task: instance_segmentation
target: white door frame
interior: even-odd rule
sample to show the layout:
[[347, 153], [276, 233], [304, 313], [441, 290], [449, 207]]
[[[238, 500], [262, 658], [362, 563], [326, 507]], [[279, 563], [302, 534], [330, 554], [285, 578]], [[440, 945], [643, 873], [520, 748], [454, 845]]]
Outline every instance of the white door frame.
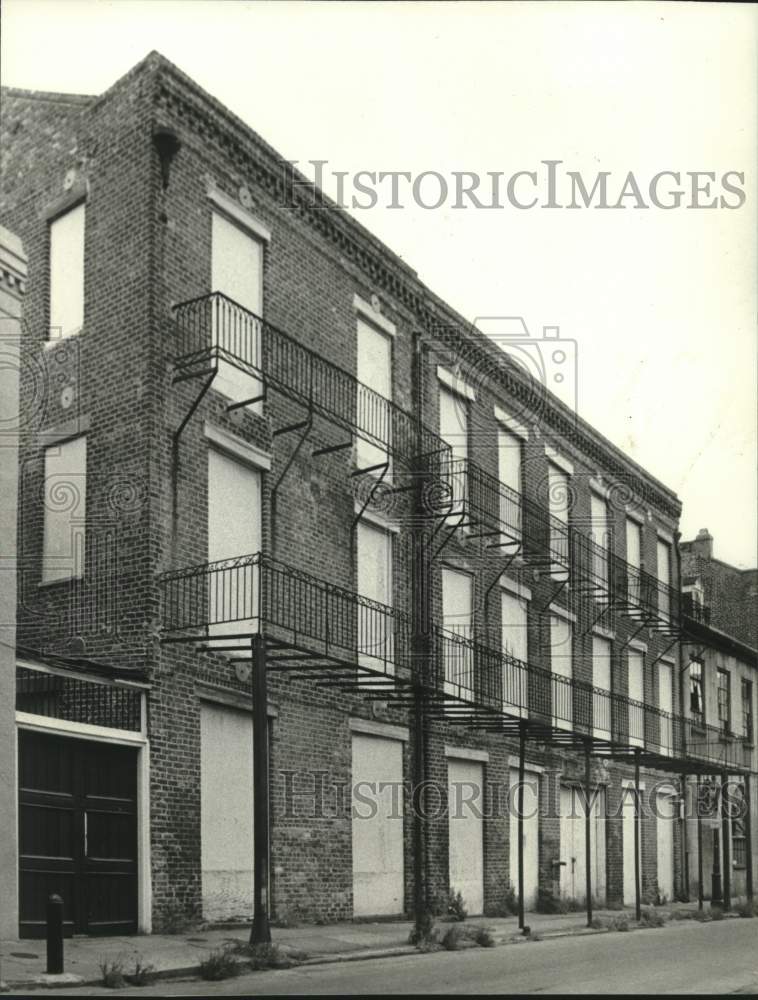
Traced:
[[[142, 691], [140, 708], [141, 732], [135, 732], [45, 717], [18, 711], [16, 715], [17, 730], [27, 730], [92, 741], [134, 747], [137, 751], [137, 915], [138, 934], [150, 934], [152, 930], [152, 897], [150, 843], [150, 748], [146, 730], [146, 696]], [[18, 757], [18, 740], [15, 751]], [[18, 759], [15, 770], [18, 776]]]

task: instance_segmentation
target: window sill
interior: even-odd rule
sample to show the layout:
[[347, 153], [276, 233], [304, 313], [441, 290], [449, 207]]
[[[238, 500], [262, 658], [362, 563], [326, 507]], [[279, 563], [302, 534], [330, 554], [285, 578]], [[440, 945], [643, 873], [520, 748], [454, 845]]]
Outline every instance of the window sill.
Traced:
[[83, 581], [85, 577], [82, 575], [73, 575], [66, 577], [61, 577], [50, 580], [43, 580], [38, 583], [38, 589], [45, 589], [53, 587], [60, 584], [70, 584], [68, 583]]
[[53, 338], [47, 338], [42, 342], [43, 350], [46, 352], [51, 351], [60, 346], [64, 345], [70, 341], [77, 341], [82, 335], [84, 331], [84, 327], [80, 327], [79, 329], [67, 335]]

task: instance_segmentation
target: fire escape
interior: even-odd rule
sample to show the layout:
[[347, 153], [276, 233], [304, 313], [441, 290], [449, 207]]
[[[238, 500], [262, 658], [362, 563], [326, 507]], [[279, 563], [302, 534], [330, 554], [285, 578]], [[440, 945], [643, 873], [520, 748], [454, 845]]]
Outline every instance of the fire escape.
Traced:
[[[736, 738], [725, 743], [722, 732], [701, 732], [694, 740], [689, 719], [512, 657], [489, 637], [460, 636], [442, 627], [431, 615], [431, 575], [434, 564], [456, 532], [463, 532], [498, 560], [497, 572], [484, 589], [487, 598], [504, 573], [524, 566], [550, 578], [554, 600], [568, 588], [574, 600], [589, 602], [592, 620], [623, 614], [641, 629], [657, 631], [674, 645], [684, 633], [678, 593], [604, 549], [579, 530], [552, 517], [544, 507], [516, 493], [469, 460], [454, 459], [448, 446], [414, 415], [362, 385], [352, 374], [318, 355], [301, 342], [221, 294], [212, 293], [175, 306], [174, 384], [191, 383], [197, 389], [175, 433], [175, 445], [224, 363], [249, 377], [250, 396], [228, 404], [228, 410], [260, 403], [275, 392], [301, 408], [303, 418], [273, 430], [274, 441], [291, 434], [296, 444], [271, 490], [275, 494], [299, 452], [309, 445], [314, 462], [363, 442], [371, 463], [349, 474], [369, 484], [354, 526], [380, 489], [393, 492], [397, 518], [414, 538], [414, 597], [408, 610], [387, 606], [261, 553], [241, 553], [237, 558], [175, 569], [160, 575], [163, 644], [188, 643], [203, 652], [221, 654], [236, 670], [252, 674], [255, 744], [255, 910], [251, 940], [268, 940], [268, 771], [266, 733], [267, 672], [278, 672], [410, 708], [416, 724], [414, 780], [419, 787], [426, 778], [423, 749], [425, 727], [430, 718], [483, 729], [519, 739], [522, 797], [525, 751], [528, 740], [584, 752], [588, 803], [592, 756], [625, 760], [635, 765], [637, 804], [636, 837], [640, 833], [639, 767], [689, 774], [744, 771], [745, 756]], [[417, 921], [424, 904], [424, 829], [419, 817], [414, 833]], [[313, 446], [314, 417], [322, 417], [344, 435], [337, 444]], [[523, 800], [519, 812], [519, 918], [523, 928]], [[587, 863], [587, 910], [591, 921], [591, 864]], [[587, 807], [586, 824], [589, 857], [590, 815]]]

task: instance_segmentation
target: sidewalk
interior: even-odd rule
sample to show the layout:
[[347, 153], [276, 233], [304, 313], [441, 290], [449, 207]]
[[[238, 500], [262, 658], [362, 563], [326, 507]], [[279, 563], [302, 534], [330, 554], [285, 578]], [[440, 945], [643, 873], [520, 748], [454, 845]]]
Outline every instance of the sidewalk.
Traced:
[[[191, 931], [174, 935], [138, 935], [126, 937], [74, 937], [64, 941], [65, 972], [86, 983], [100, 983], [100, 963], [120, 961], [126, 974], [133, 972], [136, 959], [164, 975], [191, 974], [211, 951], [231, 942], [247, 942], [248, 927]], [[409, 921], [387, 922], [350, 922], [321, 926], [312, 925], [272, 930], [273, 942], [286, 951], [306, 952], [310, 963], [344, 961], [414, 952], [414, 948], [408, 945], [408, 936], [413, 924]], [[44, 940], [2, 941], [0, 952], [0, 977], [10, 988], [44, 984], [46, 949]], [[527, 913], [525, 923], [543, 938], [598, 932], [587, 928], [584, 911], [555, 915]], [[466, 927], [486, 926], [498, 945], [523, 941], [515, 917], [501, 918], [474, 917], [466, 921]], [[597, 910], [595, 916], [605, 920], [625, 916], [632, 926], [634, 922], [634, 910]], [[662, 913], [670, 913], [672, 909], [696, 909], [698, 904], [676, 904], [655, 909]], [[443, 933], [450, 923], [437, 923]]]

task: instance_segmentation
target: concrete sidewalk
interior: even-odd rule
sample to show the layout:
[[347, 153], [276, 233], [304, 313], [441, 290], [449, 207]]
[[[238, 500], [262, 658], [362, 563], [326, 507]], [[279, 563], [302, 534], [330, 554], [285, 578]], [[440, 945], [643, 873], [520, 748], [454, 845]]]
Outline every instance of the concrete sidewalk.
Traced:
[[[157, 973], [164, 975], [188, 974], [196, 971], [199, 964], [213, 950], [234, 942], [247, 942], [249, 930], [244, 927], [190, 931], [173, 935], [138, 935], [126, 937], [73, 937], [64, 942], [65, 971], [80, 983], [99, 983], [101, 979], [100, 963], [119, 961], [125, 974], [133, 973], [137, 959], [143, 966], [152, 965]], [[305, 952], [312, 963], [342, 961], [414, 952], [414, 948], [407, 943], [412, 924], [409, 920], [386, 922], [349, 922], [323, 926], [311, 925], [272, 930], [273, 942], [285, 951]], [[44, 940], [2, 941], [0, 953], [0, 978], [10, 987], [44, 985], [46, 953]], [[598, 932], [587, 928], [585, 912], [552, 915], [528, 913], [525, 923], [543, 938]], [[524, 940], [515, 917], [501, 918], [474, 917], [465, 922], [466, 927], [487, 926], [498, 945]], [[605, 920], [623, 916], [634, 925], [634, 910], [598, 910], [595, 915]], [[677, 904], [656, 909], [662, 913], [670, 913], [672, 909], [697, 909], [696, 904]], [[437, 922], [442, 934], [452, 924]]]

